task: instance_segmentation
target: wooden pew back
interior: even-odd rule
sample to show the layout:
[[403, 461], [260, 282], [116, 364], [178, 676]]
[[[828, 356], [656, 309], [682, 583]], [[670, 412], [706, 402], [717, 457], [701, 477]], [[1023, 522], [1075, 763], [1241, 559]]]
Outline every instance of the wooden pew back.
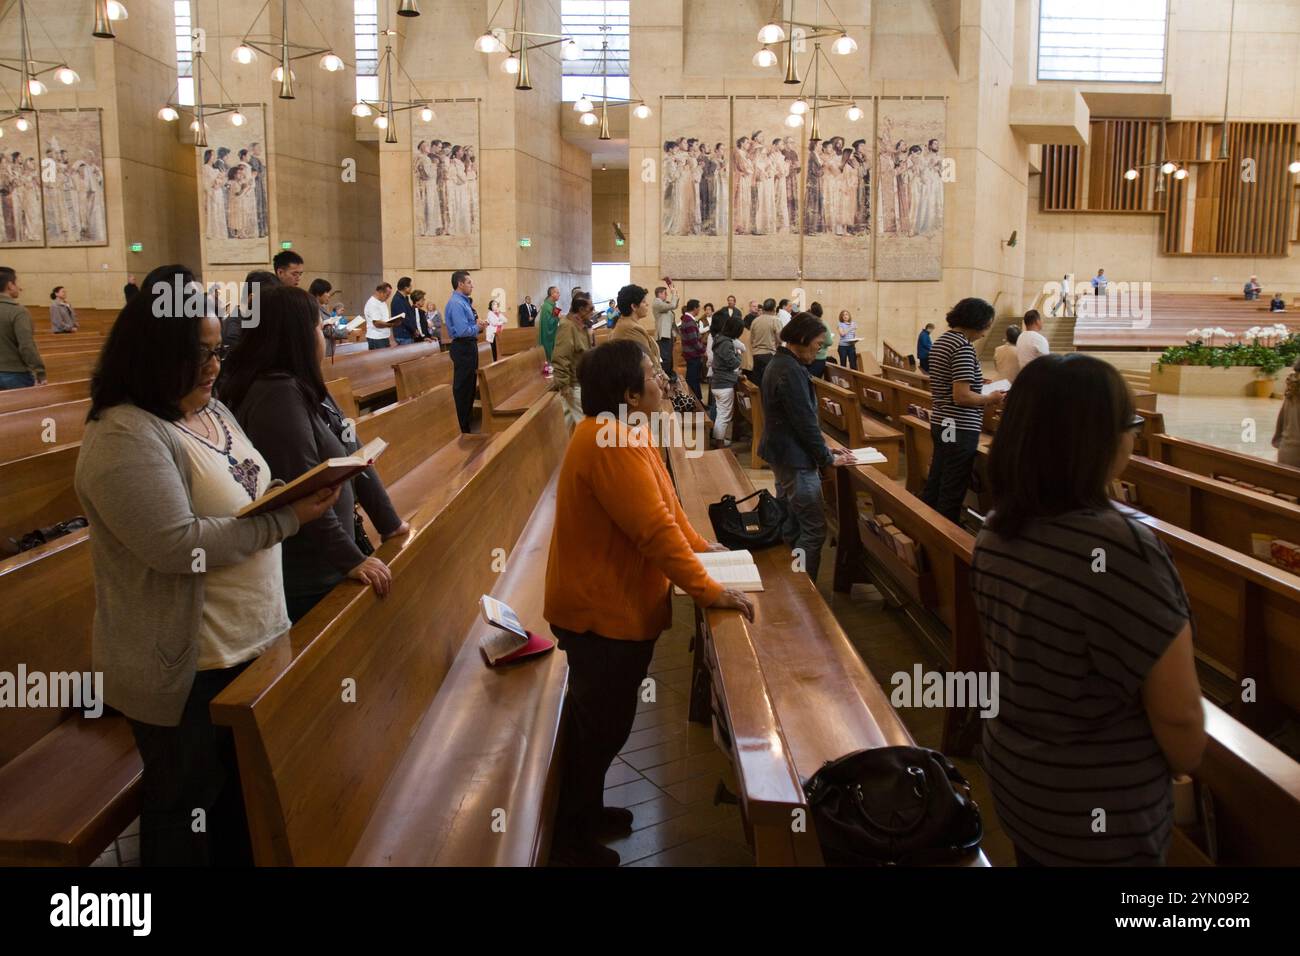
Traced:
[[354, 421], [359, 417], [359, 409], [349, 381], [345, 378], [327, 379], [324, 383], [328, 392], [345, 417]]
[[91, 381], [87, 378], [24, 388], [4, 390], [0, 391], [0, 414], [27, 409], [59, 404], [89, 398]]
[[1147, 441], [1148, 457], [1167, 465], [1208, 477], [1224, 476], [1295, 496], [1300, 497], [1300, 468], [1274, 462], [1262, 458], [1167, 434], [1152, 434]]
[[322, 374], [327, 380], [342, 377], [348, 379], [358, 404], [365, 405], [378, 401], [395, 392], [396, 385], [393, 369], [394, 365], [433, 353], [437, 347], [434, 343], [428, 342], [337, 355], [333, 360], [327, 358], [322, 361]]
[[47, 380], [52, 383], [86, 379], [90, 378], [96, 366], [100, 354], [99, 349], [82, 351], [61, 352], [42, 357], [46, 370]]
[[[492, 447], [482, 468], [435, 519], [415, 533], [390, 562], [394, 577], [392, 592], [381, 601], [368, 589], [358, 589], [341, 613], [319, 632], [272, 682], [249, 696], [244, 674], [213, 703], [214, 721], [234, 728], [256, 862], [263, 865], [340, 865], [348, 861], [412, 733], [430, 705], [478, 612], [477, 596], [491, 591], [497, 576], [493, 568], [495, 548], [512, 549], [542, 491], [563, 456], [568, 434], [557, 399], [539, 402]], [[341, 690], [349, 679], [355, 682], [356, 702], [344, 702]], [[429, 568], [440, 568], [437, 588], [429, 587]]]
[[546, 355], [539, 345], [505, 359], [480, 367], [478, 371], [483, 427], [485, 431], [498, 431], [508, 426], [510, 422], [546, 392], [549, 381], [541, 374]]
[[388, 443], [388, 448], [376, 462], [375, 468], [386, 485], [393, 484], [422, 462], [456, 439], [460, 433], [450, 386], [442, 385], [408, 400], [399, 402], [359, 418], [356, 423], [358, 441], [364, 444], [380, 436]]
[[929, 392], [929, 377], [923, 372], [893, 366], [885, 364], [882, 377], [895, 381]]
[[847, 442], [850, 448], [862, 448], [865, 444], [862, 419], [855, 394], [850, 390], [838, 387], [824, 380], [815, 378], [813, 384], [819, 419], [825, 426], [830, 426]]
[[31, 408], [0, 414], [0, 464], [47, 451], [57, 446], [81, 442], [90, 403], [90, 398], [41, 407]]
[[909, 351], [898, 347], [887, 340], [883, 340], [881, 363], [885, 368], [896, 368], [908, 370], [915, 368], [914, 358]]
[[766, 461], [760, 456], [759, 449], [765, 427], [761, 389], [742, 374], [738, 380], [735, 396], [736, 414], [745, 417], [749, 421], [752, 434], [750, 453], [750, 468], [757, 470], [768, 467]]
[[0, 464], [0, 544], [8, 545], [7, 539], [20, 537], [27, 532], [62, 521], [82, 513], [81, 507], [73, 486], [76, 464], [80, 447], [79, 442], [48, 450], [34, 455]]
[[513, 328], [504, 328], [498, 331], [496, 336], [497, 354], [498, 360], [526, 351], [538, 345], [539, 337], [539, 330], [535, 327]]
[[415, 397], [440, 385], [451, 385], [453, 377], [453, 368], [449, 351], [423, 356], [414, 360], [397, 364], [393, 366], [397, 387], [397, 397], [399, 402]]

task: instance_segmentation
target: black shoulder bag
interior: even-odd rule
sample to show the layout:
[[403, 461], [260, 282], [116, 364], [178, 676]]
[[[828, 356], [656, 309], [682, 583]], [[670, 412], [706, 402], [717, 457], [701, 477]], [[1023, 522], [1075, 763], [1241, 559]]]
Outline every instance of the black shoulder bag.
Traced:
[[[781, 530], [786, 514], [786, 503], [763, 489], [739, 500], [734, 495], [726, 495], [718, 502], [709, 505], [708, 514], [717, 540], [732, 550], [747, 550], [752, 551], [775, 546], [783, 543]], [[741, 512], [738, 505], [756, 496], [759, 498], [758, 506], [750, 512]]]
[[[354, 498], [353, 516], [354, 520], [354, 542], [364, 557], [369, 557], [376, 551], [366, 533], [358, 496], [356, 492], [356, 478], [352, 479]], [[352, 454], [355, 450], [344, 437], [344, 422], [341, 412], [328, 396], [321, 404], [325, 412], [327, 426], [344, 447], [345, 451]]]
[[804, 787], [824, 859], [828, 865], [921, 865], [955, 861], [977, 849], [982, 836], [982, 821], [968, 782], [945, 755], [935, 750], [911, 746], [891, 746], [858, 751], [823, 765]]

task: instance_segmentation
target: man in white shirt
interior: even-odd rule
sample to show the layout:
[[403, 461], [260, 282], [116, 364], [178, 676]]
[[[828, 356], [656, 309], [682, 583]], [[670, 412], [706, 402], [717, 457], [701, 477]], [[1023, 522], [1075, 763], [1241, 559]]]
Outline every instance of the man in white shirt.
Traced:
[[392, 285], [384, 281], [377, 286], [374, 293], [367, 301], [364, 308], [364, 316], [366, 320], [366, 338], [369, 349], [388, 348], [391, 344], [391, 326], [400, 321], [400, 317], [393, 318], [387, 303], [392, 291]]
[[1025, 314], [1023, 328], [1016, 342], [1016, 351], [1020, 372], [1035, 358], [1051, 353], [1047, 338], [1041, 334], [1042, 323], [1040, 313], [1036, 310], [1031, 310]]
[[1061, 292], [1059, 301], [1053, 305], [1052, 312], [1054, 317], [1057, 313], [1057, 309], [1062, 308], [1067, 317], [1069, 314], [1071, 289], [1072, 284], [1070, 275], [1066, 273], [1063, 277], [1061, 284]]
[[778, 305], [777, 315], [783, 329], [788, 324], [792, 317], [789, 308], [789, 299], [781, 299]]

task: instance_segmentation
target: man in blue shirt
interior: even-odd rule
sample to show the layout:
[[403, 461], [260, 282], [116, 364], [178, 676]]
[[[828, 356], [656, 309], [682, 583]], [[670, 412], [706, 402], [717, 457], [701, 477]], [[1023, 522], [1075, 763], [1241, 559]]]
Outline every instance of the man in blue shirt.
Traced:
[[1104, 274], [1104, 269], [1099, 269], [1097, 274], [1091, 281], [1095, 295], [1106, 295], [1108, 280]]
[[932, 347], [931, 331], [936, 327], [933, 323], [928, 323], [919, 334], [917, 344], [917, 360], [922, 370], [928, 374], [929, 370], [929, 358]]
[[486, 321], [478, 318], [469, 298], [473, 290], [473, 283], [469, 272], [459, 269], [450, 277], [453, 291], [444, 311], [446, 326], [451, 339], [450, 351], [453, 368], [453, 395], [461, 433], [469, 433], [471, 429], [473, 399], [478, 366], [478, 334], [486, 325]]
[[391, 306], [391, 316], [401, 321], [393, 328], [394, 337], [399, 345], [410, 344], [422, 337], [417, 322], [416, 309], [411, 305], [409, 297], [413, 283], [411, 277], [400, 277]]

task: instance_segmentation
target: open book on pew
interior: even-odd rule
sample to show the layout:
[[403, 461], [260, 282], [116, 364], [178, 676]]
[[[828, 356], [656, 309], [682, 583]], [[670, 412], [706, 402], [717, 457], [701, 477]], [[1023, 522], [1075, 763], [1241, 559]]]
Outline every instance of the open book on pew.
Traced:
[[888, 460], [886, 456], [873, 447], [864, 447], [866, 448], [851, 449], [850, 452], [854, 457], [853, 465], [868, 465], [886, 463]]
[[345, 325], [346, 330], [350, 332], [355, 331], [363, 327], [366, 323], [366, 319], [362, 316], [357, 316]]
[[[699, 552], [695, 555], [712, 579], [725, 587], [744, 592], [760, 592], [764, 590], [759, 571], [750, 551]], [[686, 595], [685, 590], [675, 586], [673, 591], [679, 595]]]
[[481, 617], [493, 629], [480, 639], [480, 648], [489, 667], [494, 667], [551, 650], [556, 642], [526, 631], [513, 608], [486, 594], [480, 598]]
[[386, 449], [387, 443], [381, 438], [375, 438], [350, 456], [327, 459], [288, 483], [274, 487], [236, 513], [236, 517], [242, 518], [266, 513], [291, 504], [324, 488], [335, 486], [365, 471]]

